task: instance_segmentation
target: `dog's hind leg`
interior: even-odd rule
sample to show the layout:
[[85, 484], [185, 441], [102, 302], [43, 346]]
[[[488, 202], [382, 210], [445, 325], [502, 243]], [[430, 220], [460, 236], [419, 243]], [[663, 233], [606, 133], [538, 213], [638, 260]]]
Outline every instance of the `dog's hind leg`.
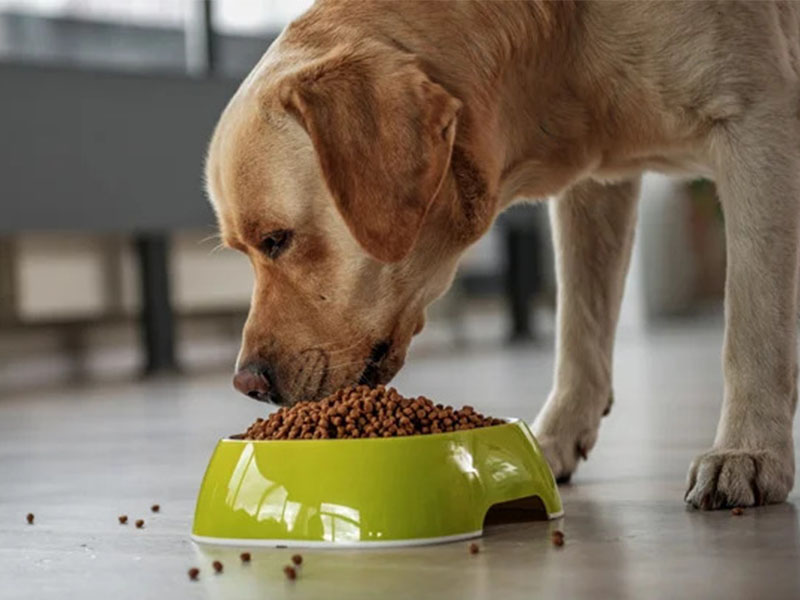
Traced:
[[534, 423], [534, 432], [557, 479], [567, 480], [576, 467], [579, 458], [584, 458], [595, 443], [601, 417], [609, 411], [612, 395], [612, 357], [614, 336], [632, 247], [640, 180], [636, 179], [607, 185], [589, 180], [579, 183], [551, 203], [550, 214], [555, 248], [558, 286], [556, 361], [553, 390]]
[[800, 247], [800, 126], [793, 108], [761, 105], [759, 115], [718, 126], [711, 146], [717, 165], [717, 179], [725, 216], [728, 259], [726, 289], [724, 360], [725, 385], [722, 411], [713, 448], [697, 457], [690, 468], [686, 501], [696, 507], [708, 509], [785, 501], [793, 485], [794, 469], [792, 422], [797, 397], [796, 376], [796, 317], [798, 262]]

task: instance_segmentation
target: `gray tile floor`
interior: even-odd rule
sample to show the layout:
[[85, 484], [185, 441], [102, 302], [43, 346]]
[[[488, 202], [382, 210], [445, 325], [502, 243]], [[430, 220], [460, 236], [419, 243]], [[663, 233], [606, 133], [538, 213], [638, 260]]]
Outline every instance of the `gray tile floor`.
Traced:
[[[597, 448], [562, 493], [567, 516], [556, 525], [566, 531], [567, 543], [561, 550], [550, 546], [547, 523], [502, 526], [487, 532], [479, 555], [470, 556], [465, 543], [388, 551], [307, 551], [300, 579], [286, 583], [280, 568], [288, 560], [289, 550], [255, 550], [250, 566], [238, 565], [238, 551], [197, 548], [188, 538], [196, 490], [216, 438], [238, 430], [262, 413], [263, 406], [234, 394], [225, 375], [22, 394], [0, 399], [0, 598], [137, 598], [577, 598], [800, 598], [800, 527], [796, 509], [800, 495], [794, 491], [790, 503], [747, 511], [743, 517], [686, 510], [682, 501], [684, 473], [690, 458], [711, 443], [721, 396], [720, 358], [721, 328], [687, 323], [643, 337], [622, 335], [617, 347], [615, 407], [603, 426]], [[422, 393], [452, 404], [470, 403], [490, 413], [532, 419], [548, 392], [553, 349], [547, 347], [511, 350], [486, 347], [445, 357], [413, 357], [396, 383], [405, 394]], [[116, 523], [121, 513], [147, 520], [143, 531]], [[199, 582], [188, 582], [185, 571], [195, 564], [203, 570]], [[210, 562], [218, 557], [226, 565], [223, 575], [211, 575]], [[36, 514], [35, 526], [24, 523], [28, 511]], [[154, 501], [163, 507], [157, 516], [148, 511]]]

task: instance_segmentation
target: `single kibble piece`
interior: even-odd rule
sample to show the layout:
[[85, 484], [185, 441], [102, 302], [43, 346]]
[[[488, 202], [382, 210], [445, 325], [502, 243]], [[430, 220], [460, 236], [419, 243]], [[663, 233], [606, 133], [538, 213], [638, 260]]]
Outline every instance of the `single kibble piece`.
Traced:
[[144, 527], [144, 523], [145, 523], [143, 519], [139, 519], [135, 521], [135, 526], [140, 529]]
[[298, 554], [296, 554], [291, 557], [292, 564], [293, 563], [298, 566], [302, 564], [303, 563], [303, 559], [302, 555]]
[[26, 516], [26, 520], [29, 525], [34, 523], [34, 514], [32, 513], [28, 513]]
[[479, 553], [480, 552], [480, 548], [478, 544], [476, 543], [471, 543], [469, 547], [469, 552], [474, 555]]
[[564, 533], [559, 530], [554, 530], [551, 535], [551, 540], [554, 545], [559, 547], [564, 545]]
[[128, 519], [127, 515], [120, 515], [118, 518], [120, 524], [127, 524]]
[[291, 580], [295, 580], [297, 576], [297, 573], [295, 568], [289, 565], [286, 565], [283, 570], [285, 575], [287, 579]]
[[734, 507], [731, 511], [731, 513], [735, 516], [740, 516], [744, 514], [744, 510], [740, 507]]
[[219, 561], [215, 561], [211, 564], [216, 573], [221, 573], [223, 570], [223, 564]]
[[248, 552], [244, 552], [240, 554], [240, 558], [243, 563], [247, 563], [251, 561], [251, 554]]
[[151, 506], [151, 511], [154, 513], [158, 513], [160, 510], [160, 506], [159, 504], [155, 504]]
[[194, 581], [198, 579], [199, 572], [200, 572], [198, 568], [194, 567], [193, 567], [188, 570], [188, 575], [190, 579]]
[[426, 397], [407, 398], [400, 395], [396, 389], [379, 386], [372, 388], [365, 385], [344, 388], [318, 402], [310, 401], [300, 402], [289, 408], [282, 407], [264, 419], [258, 418], [241, 437], [248, 440], [301, 439], [385, 438], [427, 434], [445, 433], [504, 424], [504, 420], [481, 415], [468, 405], [460, 409], [434, 403]]

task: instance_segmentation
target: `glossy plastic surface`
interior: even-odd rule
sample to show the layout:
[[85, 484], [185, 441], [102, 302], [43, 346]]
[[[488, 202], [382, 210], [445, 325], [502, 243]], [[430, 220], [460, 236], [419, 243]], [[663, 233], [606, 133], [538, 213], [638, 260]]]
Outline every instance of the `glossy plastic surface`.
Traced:
[[538, 495], [551, 519], [563, 513], [560, 497], [552, 474], [527, 426], [518, 420], [502, 425], [460, 432], [381, 439], [256, 441], [223, 439], [217, 445], [206, 472], [198, 498], [192, 536], [203, 542], [279, 545], [397, 545], [458, 539], [480, 535], [487, 510], [494, 504]]

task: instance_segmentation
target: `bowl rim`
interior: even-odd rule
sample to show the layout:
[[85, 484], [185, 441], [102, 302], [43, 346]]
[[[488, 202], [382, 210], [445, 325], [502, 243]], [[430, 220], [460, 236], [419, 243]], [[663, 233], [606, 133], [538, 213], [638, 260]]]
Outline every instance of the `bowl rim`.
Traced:
[[511, 426], [526, 422], [522, 419], [510, 417], [494, 417], [505, 420], [502, 424], [479, 427], [471, 429], [448, 432], [409, 435], [401, 436], [369, 438], [350, 438], [286, 439], [268, 439], [260, 440], [248, 439], [233, 437], [243, 433], [229, 435], [220, 439], [219, 443], [242, 443], [265, 444], [302, 443], [341, 443], [366, 442], [370, 443], [385, 442], [407, 442], [411, 440], [436, 439], [446, 436], [451, 436], [461, 434], [473, 434], [482, 430]]
[[[192, 541], [198, 544], [214, 546], [226, 546], [262, 548], [298, 548], [321, 549], [383, 549], [442, 544], [478, 538], [484, 534], [484, 528], [473, 531], [449, 535], [395, 540], [347, 541], [336, 542], [330, 541], [279, 539], [253, 538], [226, 538], [191, 534]], [[563, 515], [563, 510], [559, 515]]]

